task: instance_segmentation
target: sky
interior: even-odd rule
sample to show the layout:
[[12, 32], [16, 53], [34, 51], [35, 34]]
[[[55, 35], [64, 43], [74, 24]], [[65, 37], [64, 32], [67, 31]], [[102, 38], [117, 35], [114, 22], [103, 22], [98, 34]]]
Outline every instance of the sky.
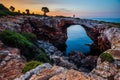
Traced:
[[87, 18], [120, 18], [120, 0], [0, 0], [0, 3], [4, 4], [5, 6], [9, 8], [10, 6], [14, 6], [16, 10], [16, 11], [21, 10], [21, 11], [25, 11], [25, 9], [29, 9], [31, 13], [33, 12], [39, 14], [43, 14], [43, 12], [41, 12], [41, 8], [44, 7], [48, 7], [50, 11], [48, 14], [49, 15], [55, 16], [58, 15], [69, 16], [73, 16], [74, 14], [78, 17]]

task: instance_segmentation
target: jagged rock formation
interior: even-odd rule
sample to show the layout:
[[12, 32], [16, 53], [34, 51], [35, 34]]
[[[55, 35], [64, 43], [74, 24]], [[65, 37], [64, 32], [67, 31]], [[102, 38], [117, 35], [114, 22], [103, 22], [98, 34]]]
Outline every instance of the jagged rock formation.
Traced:
[[[64, 51], [65, 51], [66, 44], [65, 43], [65, 42], [67, 38], [66, 29], [62, 29], [65, 27], [61, 27], [64, 25], [62, 20], [55, 18], [47, 18], [46, 16], [46, 19], [36, 18], [29, 18], [28, 20], [30, 23], [33, 29], [35, 30], [32, 32], [36, 34], [38, 38], [43, 40], [48, 41], [58, 48], [59, 50]], [[41, 37], [42, 36], [44, 37]]]
[[[63, 51], [65, 51], [66, 45], [65, 43], [67, 39], [67, 27], [69, 27], [69, 25], [76, 24], [82, 25], [85, 29], [90, 37], [91, 37], [94, 42], [93, 46], [91, 46], [93, 53], [94, 53], [96, 49], [96, 55], [98, 50], [100, 53], [108, 49], [115, 47], [117, 43], [117, 47], [119, 44], [119, 30], [120, 32], [119, 28], [111, 28], [114, 27], [120, 26], [115, 24], [109, 23], [101, 23], [97, 21], [90, 20], [84, 19], [64, 18], [60, 18], [54, 17], [55, 18], [47, 17], [44, 19], [43, 17], [27, 16], [18, 16], [16, 17], [8, 17], [0, 18], [0, 31], [3, 30], [8, 29], [19, 32], [31, 32], [37, 35], [38, 38], [42, 40], [47, 41], [51, 43], [60, 50]], [[118, 38], [115, 37], [117, 36]], [[114, 37], [114, 41], [113, 39]]]
[[[34, 69], [29, 71], [20, 77], [15, 79], [16, 80], [27, 80], [25, 79], [30, 80], [119, 80], [120, 78], [120, 74], [119, 76], [120, 70], [120, 66], [115, 61], [113, 62], [104, 61], [103, 63], [101, 60], [101, 58], [99, 58], [97, 64], [97, 65], [91, 72], [87, 74], [82, 72], [71, 69], [67, 69], [64, 67], [62, 67], [54, 65], [53, 66], [47, 63], [39, 66]], [[118, 62], [118, 57], [117, 60]]]
[[42, 65], [41, 65], [30, 71], [23, 75], [19, 78], [14, 79], [17, 80], [27, 80], [25, 79], [30, 80], [88, 80], [92, 79], [93, 80], [93, 79], [82, 73], [78, 71], [72, 69], [70, 70], [66, 69], [63, 67], [55, 66], [51, 66], [51, 65], [47, 63]]
[[68, 59], [69, 58], [62, 55], [64, 54], [51, 44], [47, 42], [43, 41], [40, 41], [39, 39], [38, 43], [40, 47], [44, 48], [46, 52], [50, 57], [50, 60], [51, 58], [54, 62], [55, 65], [56, 63], [56, 65], [64, 67], [68, 69], [77, 69], [77, 68], [74, 64], [69, 62]]
[[55, 47], [51, 44], [47, 42], [43, 41], [40, 41], [39, 39], [38, 43], [40, 47], [44, 48], [46, 53], [50, 56], [50, 60], [51, 59], [55, 62], [53, 63], [59, 66], [65, 67], [69, 69], [72, 68], [73, 69], [77, 69], [77, 67], [73, 64], [68, 61], [68, 57], [63, 56], [63, 53], [60, 51]]
[[39, 46], [45, 49], [45, 52], [50, 56], [54, 55], [57, 56], [63, 56], [63, 53], [55, 47], [50, 43], [45, 41], [40, 41], [39, 39], [38, 44]]
[[73, 63], [78, 67], [79, 71], [86, 72], [88, 72], [89, 73], [92, 69], [96, 67], [96, 63], [97, 63], [98, 56], [86, 56], [82, 53], [75, 51], [76, 52], [71, 52], [69, 55], [69, 59], [68, 57], [69, 62]]
[[119, 36], [120, 32], [120, 29], [119, 28], [111, 27], [109, 26], [111, 25], [100, 24], [102, 25], [96, 25], [96, 27], [90, 28], [87, 27], [87, 29], [85, 25], [85, 29], [86, 29], [88, 34], [94, 41], [94, 43], [91, 48], [94, 49], [96, 46], [97, 51], [100, 51], [100, 53], [108, 49], [120, 49], [119, 46], [120, 46], [119, 41], [120, 43], [120, 34]]
[[18, 77], [22, 74], [22, 70], [24, 67], [25, 60], [21, 57], [19, 53], [20, 53], [19, 49], [15, 48], [6, 47], [0, 40], [0, 80], [12, 80], [17, 77]]
[[[25, 60], [21, 57], [19, 53], [19, 49], [15, 48], [13, 48], [5, 47], [1, 41], [0, 44], [0, 80], [6, 80], [4, 79], [12, 80], [16, 77], [16, 80], [23, 80], [27, 79], [32, 80], [49, 80], [47, 79], [54, 80], [95, 80], [119, 80], [120, 78], [120, 60], [120, 56], [119, 58], [120, 52], [120, 29], [115, 27], [119, 26], [119, 25], [108, 23], [101, 23], [97, 21], [90, 20], [84, 19], [64, 18], [59, 18], [55, 17], [51, 18], [52, 17], [47, 17], [44, 19], [43, 17], [27, 16], [17, 16], [13, 17], [9, 16], [9, 17], [0, 18], [0, 31], [6, 30], [7, 29], [18, 32], [31, 32], [37, 35], [38, 39], [40, 39], [45, 41], [47, 42], [38, 42], [46, 51], [55, 62], [57, 66], [48, 64], [43, 64], [32, 70], [31, 70], [25, 74], [23, 74], [19, 79], [19, 77], [22, 73], [22, 69], [24, 66]], [[66, 30], [69, 24], [70, 25], [72, 24], [78, 24], [83, 26], [86, 30], [88, 34], [94, 41], [93, 47], [92, 48], [97, 51], [97, 53], [108, 50], [106, 51], [113, 56], [114, 60], [114, 62], [112, 63], [104, 61], [105, 62], [101, 62], [100, 57], [97, 62], [97, 66], [88, 74], [83, 73], [73, 69], [76, 69], [76, 66], [69, 62], [67, 58], [63, 56], [61, 56], [62, 54], [61, 50], [65, 49], [65, 42], [67, 38], [67, 34]], [[79, 63], [82, 65], [87, 66], [91, 66], [92, 68], [92, 64], [95, 63], [97, 57], [90, 56], [86, 57], [76, 54], [78, 55], [74, 54], [70, 56], [71, 61], [78, 64]], [[93, 62], [89, 61], [93, 59]], [[88, 63], [89, 64], [84, 64], [84, 63]], [[48, 43], [50, 42], [51, 44]], [[47, 46], [50, 45], [52, 46]]]
[[119, 80], [120, 78], [120, 74], [119, 76], [120, 70], [120, 64], [119, 66], [120, 62], [120, 60], [119, 62], [120, 58], [119, 55], [120, 57], [120, 52], [115, 50], [107, 50], [109, 51], [105, 51], [107, 52], [113, 56], [114, 60], [114, 62], [110, 62], [106, 61], [102, 62], [102, 59], [99, 57], [98, 59], [96, 68], [95, 68], [88, 74], [91, 76], [92, 76], [97, 80], [97, 79], [104, 80]]

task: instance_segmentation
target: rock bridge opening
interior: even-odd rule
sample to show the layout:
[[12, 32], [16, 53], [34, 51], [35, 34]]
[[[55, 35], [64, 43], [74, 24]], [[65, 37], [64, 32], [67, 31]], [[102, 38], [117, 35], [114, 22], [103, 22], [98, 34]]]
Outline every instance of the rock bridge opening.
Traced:
[[75, 51], [81, 52], [85, 54], [88, 54], [90, 51], [90, 46], [93, 42], [91, 39], [87, 34], [84, 28], [80, 25], [72, 25], [68, 27], [67, 30], [67, 35], [68, 39], [66, 41], [66, 46], [67, 44], [66, 50], [66, 54], [67, 56], [70, 52]]
[[[101, 31], [101, 29], [99, 29], [93, 26], [94, 27], [88, 27], [90, 26], [80, 23], [81, 24], [72, 22], [68, 22], [64, 25], [66, 29], [66, 31], [65, 29], [67, 37], [66, 42], [66, 55], [67, 55], [72, 51], [78, 51], [84, 53], [86, 54], [84, 55], [99, 55], [103, 52], [106, 51], [106, 50], [111, 48], [110, 42], [108, 41], [107, 37], [106, 37], [100, 33]], [[103, 28], [102, 30], [104, 30]]]
[[[71, 46], [74, 47], [72, 48], [77, 47], [82, 49], [83, 53], [84, 53], [84, 51], [87, 51], [87, 50], [83, 48], [83, 49], [81, 48], [83, 47], [85, 46], [88, 47], [87, 45], [91, 44], [92, 42], [89, 42], [90, 38], [92, 39], [93, 43], [91, 47], [90, 45], [91, 55], [91, 53], [97, 55], [104, 51], [108, 49], [110, 49], [110, 47], [111, 47], [109, 42], [106, 37], [104, 40], [101, 40], [102, 37], [99, 36], [103, 35], [98, 31], [101, 31], [97, 28], [93, 28], [95, 27], [90, 28], [89, 25], [86, 24], [88, 23], [83, 20], [78, 20], [78, 23], [75, 22], [75, 20], [61, 19], [61, 20], [57, 22], [56, 20], [52, 19], [47, 22], [50, 24], [42, 24], [40, 20], [38, 19], [39, 20], [29, 18], [27, 22], [28, 23], [31, 25], [32, 29], [31, 29], [34, 34], [36, 34], [37, 38], [41, 40], [47, 41], [51, 43], [61, 51], [65, 53], [66, 53], [66, 47], [67, 49], [67, 54], [69, 49], [70, 50], [68, 43], [75, 44], [76, 42], [80, 42], [85, 44], [81, 46], [80, 47], [76, 45], [77, 46]], [[78, 37], [80, 33], [81, 36], [82, 34], [84, 38], [85, 36], [86, 41], [87, 41], [88, 38], [88, 42], [89, 43], [84, 43], [85, 40], [84, 39], [81, 41], [69, 42], [70, 37], [69, 32], [68, 32], [67, 34], [67, 30], [69, 31], [69, 27], [70, 28], [73, 28], [69, 26], [73, 25], [71, 26], [77, 26], [79, 25], [81, 29], [76, 28], [74, 29], [78, 30]], [[24, 28], [24, 25], [22, 30], [24, 30], [25, 32], [26, 28]], [[46, 20], [42, 21], [45, 22], [46, 22]], [[71, 32], [75, 32], [73, 31], [71, 31], [70, 29]], [[70, 33], [73, 35], [75, 34]], [[28, 26], [27, 23], [26, 26]], [[88, 52], [85, 52], [86, 54]], [[80, 40], [82, 39], [81, 37]], [[77, 36], [76, 34], [75, 36]], [[105, 37], [104, 35], [103, 37]], [[73, 36], [72, 38], [74, 38]], [[87, 39], [86, 37], [88, 37]], [[78, 50], [77, 48], [76, 50]]]

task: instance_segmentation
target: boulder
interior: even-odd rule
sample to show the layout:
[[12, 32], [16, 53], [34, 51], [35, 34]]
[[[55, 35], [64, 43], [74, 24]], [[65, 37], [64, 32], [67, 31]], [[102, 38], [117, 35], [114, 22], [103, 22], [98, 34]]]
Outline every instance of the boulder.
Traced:
[[51, 56], [51, 59], [53, 59], [54, 63], [59, 66], [66, 67], [64, 68], [71, 69], [72, 68], [73, 69], [77, 69], [77, 67], [73, 64], [68, 61], [68, 60], [63, 57], [55, 56]]
[[[48, 63], [46, 63], [41, 65], [40, 65], [36, 67], [36, 68], [31, 70], [27, 72], [23, 75], [22, 75], [14, 80], [37, 80], [38, 79], [34, 79], [34, 76], [38, 74], [43, 71], [43, 70], [47, 68], [48, 69], [53, 67]], [[45, 75], [45, 74], [44, 73], [44, 75]], [[47, 76], [47, 75], [46, 74], [46, 76]], [[32, 78], [32, 76], [33, 76], [33, 77]], [[36, 78], [37, 78], [37, 77], [36, 76]], [[32, 79], [30, 79], [30, 78], [31, 78]]]
[[106, 51], [104, 51], [112, 55], [112, 57], [116, 60], [120, 60], [120, 50], [114, 49], [110, 49]]
[[9, 51], [7, 50], [2, 50], [4, 51], [0, 51], [0, 61], [2, 61], [9, 53]]
[[89, 77], [84, 74], [81, 73], [81, 72], [74, 70], [70, 69], [72, 70], [67, 70], [62, 73], [59, 74], [54, 76], [48, 80], [94, 80], [94, 79]]
[[[120, 68], [119, 52], [119, 50], [111, 49], [110, 49], [106, 51], [102, 54], [106, 53], [109, 54], [113, 57], [114, 61], [110, 62], [112, 61], [110, 61], [105, 60], [104, 62], [100, 56], [97, 61], [97, 66], [91, 71], [89, 75], [97, 76], [95, 77], [98, 78], [98, 77], [104, 80], [119, 80], [120, 78], [119, 74]], [[107, 59], [109, 56], [106, 56]]]
[[54, 66], [51, 68], [46, 68], [42, 70], [42, 71], [37, 74], [31, 75], [33, 76], [29, 79], [32, 80], [49, 80], [51, 77], [61, 73], [65, 71], [66, 70], [62, 67]]
[[96, 67], [96, 63], [97, 63], [98, 56], [87, 56], [87, 57], [81, 60], [81, 66], [85, 68], [89, 68], [87, 69], [91, 70]]
[[85, 55], [84, 54], [80, 52], [75, 51], [73, 52], [72, 52], [68, 55], [69, 59], [70, 62], [76, 64], [79, 68], [81, 65], [81, 60], [85, 58]]

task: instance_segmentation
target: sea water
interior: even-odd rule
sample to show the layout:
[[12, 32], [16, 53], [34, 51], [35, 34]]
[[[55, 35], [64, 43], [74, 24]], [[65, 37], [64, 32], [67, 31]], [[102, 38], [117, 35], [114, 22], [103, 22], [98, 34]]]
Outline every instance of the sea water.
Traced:
[[120, 18], [89, 18], [89, 19], [101, 21], [109, 22], [120, 23]]
[[90, 52], [90, 47], [86, 44], [92, 44], [93, 42], [87, 34], [85, 30], [82, 26], [78, 25], [73, 25], [67, 28], [67, 34], [68, 38], [66, 42], [67, 47], [66, 50], [66, 55], [67, 55], [72, 51], [78, 51], [86, 54]]

